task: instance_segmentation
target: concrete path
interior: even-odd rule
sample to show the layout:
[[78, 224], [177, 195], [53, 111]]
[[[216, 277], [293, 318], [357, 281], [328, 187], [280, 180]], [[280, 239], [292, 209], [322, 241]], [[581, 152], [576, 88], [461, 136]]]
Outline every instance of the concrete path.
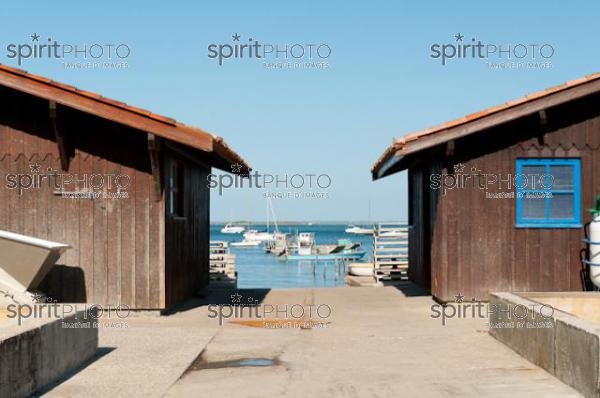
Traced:
[[[485, 329], [485, 319], [453, 319], [445, 326], [430, 317], [432, 301], [409, 284], [401, 287], [359, 288], [273, 290], [267, 293], [240, 291], [240, 302], [257, 299], [268, 305], [325, 304], [333, 309], [327, 328], [286, 328], [268, 329], [232, 323], [230, 318], [220, 327], [216, 319], [211, 319], [205, 302], [191, 302], [190, 309], [170, 316], [129, 318], [127, 330], [101, 329], [100, 340], [104, 355], [47, 393], [48, 397], [112, 396], [117, 397], [200, 397], [277, 397], [324, 396], [331, 397], [478, 396], [503, 397], [507, 396], [578, 397], [577, 393], [544, 371], [531, 364], [489, 336]], [[271, 367], [236, 367], [236, 359], [270, 358], [275, 361]], [[228, 302], [229, 291], [209, 297], [206, 302]]]
[[[127, 328], [104, 327], [99, 329], [99, 352], [92, 362], [72, 375], [67, 379], [43, 394], [44, 397], [162, 397], [194, 360], [218, 330], [217, 325], [207, 322], [206, 316], [193, 311], [189, 311], [169, 316], [139, 316], [126, 318]], [[111, 321], [104, 318], [103, 322]]]
[[226, 324], [209, 344], [203, 354], [205, 366], [238, 358], [275, 358], [281, 361], [279, 365], [266, 367], [231, 367], [190, 371], [169, 390], [168, 397], [206, 396], [247, 397], [425, 397], [463, 396], [482, 397], [578, 397], [577, 393], [544, 371], [528, 362], [489, 336], [485, 329], [485, 319], [452, 319], [447, 326], [430, 317], [432, 301], [429, 296], [409, 296], [419, 293], [408, 284], [406, 294], [394, 287], [374, 288], [355, 288], [273, 291], [268, 294], [264, 303], [302, 303], [327, 304], [333, 308], [332, 321], [327, 329], [283, 329], [273, 330]]

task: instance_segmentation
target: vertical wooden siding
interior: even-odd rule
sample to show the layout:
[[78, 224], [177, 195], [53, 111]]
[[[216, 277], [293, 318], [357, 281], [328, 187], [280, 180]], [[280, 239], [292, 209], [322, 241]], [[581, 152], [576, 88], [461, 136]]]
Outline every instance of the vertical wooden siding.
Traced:
[[[486, 199], [485, 191], [473, 188], [449, 189], [444, 196], [438, 191], [436, 214], [433, 218], [433, 235], [430, 247], [431, 254], [432, 294], [442, 301], [453, 301], [456, 294], [486, 300], [491, 291], [582, 291], [580, 252], [585, 246], [580, 242], [584, 234], [582, 229], [544, 229], [516, 228], [516, 199]], [[560, 110], [548, 112], [550, 125], [542, 128], [534, 117], [499, 127], [492, 131], [460, 140], [456, 145], [456, 154], [451, 158], [444, 158], [443, 173], [450, 173], [453, 165], [460, 162], [465, 166], [465, 175], [471, 168], [504, 176], [516, 173], [516, 159], [523, 157], [576, 157], [581, 159], [582, 190], [581, 195], [582, 220], [587, 223], [589, 216], [584, 210], [592, 206], [594, 195], [600, 192], [600, 117], [592, 102], [572, 104]], [[411, 213], [417, 215], [422, 211], [411, 202]], [[414, 247], [411, 239], [411, 253], [419, 253], [419, 246]], [[497, 188], [488, 192], [500, 192]]]
[[[210, 168], [188, 160], [172, 152], [166, 152], [165, 169], [167, 173], [167, 182], [172, 169], [168, 165], [173, 159], [177, 159], [183, 167], [184, 183], [184, 212], [183, 217], [173, 216], [166, 210], [165, 226], [166, 268], [165, 272], [166, 302], [167, 307], [195, 295], [208, 284], [209, 250], [209, 216], [210, 196], [206, 178], [210, 172]], [[169, 209], [170, 199], [167, 194], [166, 202], [166, 209]]]
[[131, 177], [127, 199], [67, 199], [53, 194], [53, 189], [46, 184], [39, 188], [26, 190], [20, 196], [16, 190], [6, 188], [6, 174], [32, 174], [31, 165], [38, 162], [42, 173], [49, 168], [60, 171], [60, 160], [48, 114], [48, 102], [0, 87], [0, 97], [6, 105], [0, 108], [0, 229], [71, 244], [72, 248], [58, 261], [58, 265], [44, 281], [43, 286], [49, 296], [68, 301], [83, 301], [102, 304], [126, 304], [137, 309], [157, 309], [165, 307], [164, 266], [164, 200], [154, 201], [150, 194], [153, 184], [145, 134], [105, 120], [60, 107], [59, 118], [66, 133], [69, 150], [72, 156], [67, 173], [80, 176], [94, 174], [125, 174]]
[[425, 188], [428, 184], [428, 180], [424, 180], [425, 174], [421, 167], [415, 167], [409, 171], [409, 189], [410, 211], [409, 222], [412, 226], [409, 230], [409, 275], [410, 279], [424, 287], [429, 288], [431, 283], [430, 266], [428, 259], [426, 241], [426, 219], [427, 215], [426, 202], [424, 195], [426, 193]]

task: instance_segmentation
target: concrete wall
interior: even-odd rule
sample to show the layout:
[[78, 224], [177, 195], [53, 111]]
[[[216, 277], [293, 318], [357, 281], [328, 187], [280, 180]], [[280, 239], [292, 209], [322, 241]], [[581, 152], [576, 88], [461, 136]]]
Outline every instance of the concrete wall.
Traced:
[[[490, 300], [490, 312], [490, 334], [497, 339], [530, 361], [546, 370], [587, 397], [600, 397], [600, 325], [556, 309], [552, 312], [549, 307], [541, 308], [540, 302], [532, 301], [510, 293], [492, 293]], [[523, 314], [522, 306], [527, 308], [526, 319], [515, 319], [515, 313]]]
[[[80, 311], [63, 319], [47, 319], [10, 327], [10, 330], [4, 329], [0, 335], [0, 397], [26, 397], [38, 389], [50, 383], [69, 371], [80, 365], [94, 355], [98, 347], [98, 332], [96, 328], [66, 328], [62, 323], [73, 323], [78, 319], [83, 323], [84, 311]], [[91, 319], [88, 311], [87, 320]]]

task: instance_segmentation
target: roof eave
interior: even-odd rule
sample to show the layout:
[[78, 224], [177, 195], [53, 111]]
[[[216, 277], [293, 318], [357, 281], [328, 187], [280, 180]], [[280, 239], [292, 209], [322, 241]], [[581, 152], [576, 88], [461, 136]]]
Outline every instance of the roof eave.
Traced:
[[[600, 72], [586, 78], [580, 79], [509, 102], [502, 106], [496, 106], [480, 112], [419, 132], [407, 135], [397, 141], [385, 151], [372, 168], [373, 180], [378, 179], [402, 170], [407, 167], [404, 161], [412, 155], [462, 137], [483, 131], [493, 127], [519, 119], [556, 106], [600, 92]], [[387, 169], [382, 170], [385, 164]], [[401, 148], [401, 153], [397, 152]]]
[[251, 172], [252, 168], [238, 153], [228, 146], [222, 138], [214, 135], [213, 146], [213, 152], [216, 156], [224, 161], [224, 164], [216, 164], [215, 167], [222, 169], [222, 170], [241, 175], [247, 175]]
[[394, 173], [395, 167], [403, 158], [402, 147], [403, 147], [402, 142], [398, 141], [394, 141], [385, 151], [374, 165], [371, 170], [372, 174], [372, 179], [377, 180], [387, 176]]
[[212, 155], [212, 166], [237, 174], [248, 174], [251, 169], [244, 159], [226, 144], [222, 138], [205, 131], [199, 128], [180, 123], [172, 119], [159, 115], [89, 92], [14, 68], [0, 64], [0, 85], [27, 94], [50, 101], [54, 101], [58, 104], [70, 108], [127, 126], [204, 152]]

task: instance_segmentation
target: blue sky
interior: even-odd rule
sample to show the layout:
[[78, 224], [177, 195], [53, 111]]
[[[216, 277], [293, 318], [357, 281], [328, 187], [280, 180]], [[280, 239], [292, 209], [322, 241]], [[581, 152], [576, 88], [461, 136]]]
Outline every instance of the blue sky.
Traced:
[[[211, 2], [105, 1], [99, 2], [10, 2], [1, 6], [0, 62], [17, 67], [15, 60], [6, 57], [6, 47], [11, 43], [28, 43], [33, 33], [68, 43], [126, 43], [132, 50], [126, 70], [65, 70], [56, 59], [27, 59], [20, 68], [170, 116], [221, 135], [260, 172], [274, 174], [328, 174], [332, 180], [327, 199], [275, 199], [273, 203], [279, 220], [342, 220], [367, 219], [370, 201], [372, 220], [397, 220], [406, 218], [407, 196], [406, 175], [402, 173], [372, 183], [369, 168], [393, 138], [600, 70], [600, 51], [596, 40], [600, 35], [600, 3], [572, 1], [488, 2], [321, 2], [241, 1]], [[265, 43], [284, 44], [326, 43], [332, 50], [327, 70], [270, 70], [253, 60], [232, 60], [220, 66], [206, 55], [210, 43], [231, 43], [233, 33]], [[527, 69], [491, 70], [479, 59], [450, 60], [446, 66], [430, 57], [430, 46], [435, 43], [454, 43], [456, 33], [492, 44], [549, 43], [555, 49], [550, 69]], [[230, 189], [222, 196], [212, 192], [212, 219], [265, 219], [265, 202], [259, 190]]]

